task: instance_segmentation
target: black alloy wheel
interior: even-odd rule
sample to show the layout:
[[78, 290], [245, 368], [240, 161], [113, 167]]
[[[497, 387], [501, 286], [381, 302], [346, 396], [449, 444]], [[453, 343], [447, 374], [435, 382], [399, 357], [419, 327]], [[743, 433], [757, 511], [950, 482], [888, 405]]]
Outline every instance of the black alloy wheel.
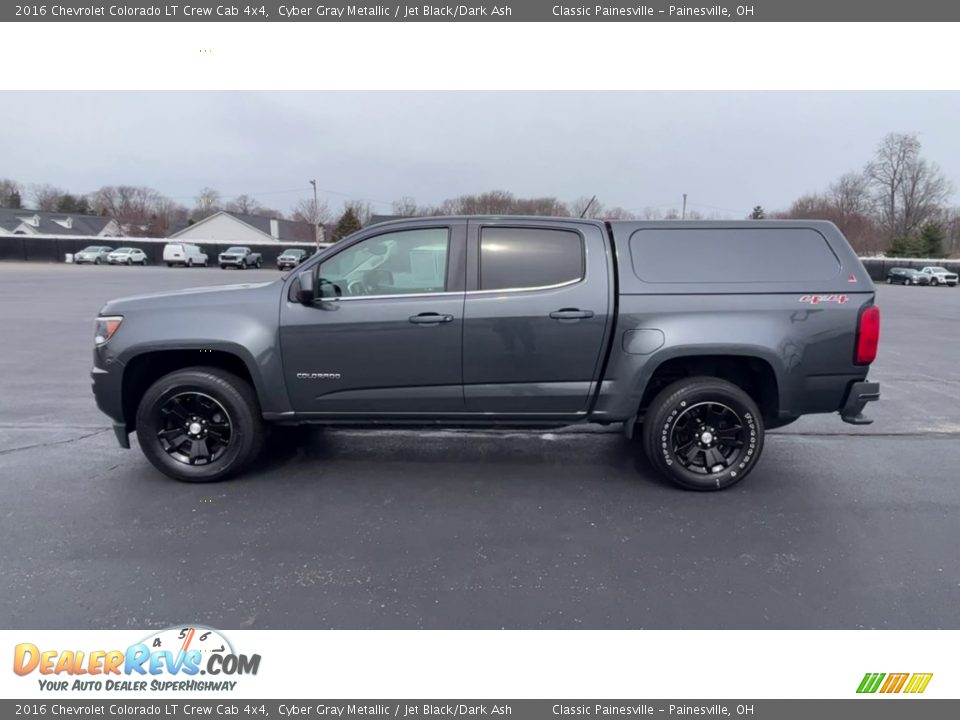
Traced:
[[184, 392], [173, 396], [157, 408], [156, 426], [159, 428], [155, 434], [163, 450], [176, 461], [189, 465], [205, 465], [220, 459], [229, 447], [233, 434], [232, 422], [226, 410], [217, 400], [206, 394], [198, 392]]
[[674, 483], [686, 489], [709, 491], [721, 490], [739, 482], [752, 471], [760, 457], [764, 442], [764, 422], [756, 401], [740, 387], [722, 378], [702, 376], [678, 380], [662, 389], [646, 409], [643, 421], [643, 445], [651, 465]]

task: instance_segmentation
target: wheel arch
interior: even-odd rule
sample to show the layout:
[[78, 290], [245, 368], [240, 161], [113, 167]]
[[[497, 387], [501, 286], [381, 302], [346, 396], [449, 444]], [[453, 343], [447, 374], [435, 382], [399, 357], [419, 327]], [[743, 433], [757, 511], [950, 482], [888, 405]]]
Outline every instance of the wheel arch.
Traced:
[[784, 404], [782, 379], [777, 371], [778, 363], [760, 349], [744, 348], [735, 350], [699, 348], [668, 353], [647, 365], [640, 402], [637, 411], [637, 417], [642, 417], [657, 394], [666, 386], [679, 379], [698, 376], [717, 377], [728, 381], [739, 387], [750, 396], [761, 410], [765, 422], [772, 426], [779, 421]]
[[121, 383], [121, 399], [123, 415], [129, 433], [136, 429], [136, 411], [141, 399], [148, 388], [161, 377], [175, 371], [190, 367], [200, 367], [223, 370], [234, 374], [250, 384], [258, 399], [263, 398], [259, 374], [255, 370], [255, 365], [235, 349], [216, 348], [168, 347], [160, 349], [145, 349], [124, 360], [124, 370]]

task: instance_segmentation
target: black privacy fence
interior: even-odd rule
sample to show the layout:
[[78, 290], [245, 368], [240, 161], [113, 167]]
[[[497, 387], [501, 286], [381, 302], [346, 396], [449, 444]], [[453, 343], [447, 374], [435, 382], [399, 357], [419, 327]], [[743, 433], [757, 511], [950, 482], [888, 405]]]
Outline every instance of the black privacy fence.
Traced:
[[[178, 244], [176, 240], [141, 238], [41, 237], [20, 235], [0, 236], [0, 261], [65, 262], [68, 254], [73, 255], [90, 246], [104, 246], [116, 249], [123, 247], [137, 248], [144, 251], [150, 264], [163, 265], [163, 249], [168, 244]], [[310, 255], [316, 248], [315, 244], [299, 242], [237, 243], [222, 242], [192, 242], [182, 241], [199, 247], [208, 257], [208, 265], [217, 265], [217, 255], [233, 245], [243, 245], [261, 254], [264, 265], [275, 263], [277, 258], [286, 248], [303, 248]]]

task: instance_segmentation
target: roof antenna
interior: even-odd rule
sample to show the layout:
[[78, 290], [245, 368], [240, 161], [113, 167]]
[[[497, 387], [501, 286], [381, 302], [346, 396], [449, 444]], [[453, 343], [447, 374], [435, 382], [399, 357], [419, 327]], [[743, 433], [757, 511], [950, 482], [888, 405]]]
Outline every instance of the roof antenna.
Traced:
[[595, 201], [597, 196], [594, 194], [588, 203], [584, 208], [579, 217], [584, 218], [592, 205]]

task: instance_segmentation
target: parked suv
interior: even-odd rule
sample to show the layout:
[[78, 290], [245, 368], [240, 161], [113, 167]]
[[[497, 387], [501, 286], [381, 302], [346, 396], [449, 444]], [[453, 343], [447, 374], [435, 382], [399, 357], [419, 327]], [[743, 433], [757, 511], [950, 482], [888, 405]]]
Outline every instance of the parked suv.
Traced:
[[134, 264], [147, 265], [147, 257], [144, 251], [136, 248], [122, 247], [108, 254], [107, 259], [109, 264], [119, 264], [132, 265]]
[[837, 412], [846, 423], [869, 424], [862, 410], [879, 396], [879, 385], [866, 379], [880, 340], [874, 283], [836, 226], [822, 221], [646, 222], [530, 217], [451, 217], [408, 219], [372, 225], [312, 257], [294, 271], [274, 281], [140, 296], [107, 302], [96, 322], [93, 386], [99, 408], [112, 418], [119, 443], [127, 448], [132, 430], [150, 463], [175, 479], [198, 482], [218, 480], [239, 472], [262, 448], [266, 425], [323, 424], [549, 428], [580, 423], [619, 424], [628, 438], [638, 436], [654, 468], [683, 488], [719, 491], [753, 473], [761, 458], [766, 430], [786, 425], [804, 414]]
[[225, 252], [219, 254], [218, 259], [221, 270], [227, 267], [235, 267], [239, 269], [245, 269], [251, 267], [260, 268], [262, 265], [262, 257], [260, 253], [255, 253], [248, 247], [237, 246], [228, 248]]
[[956, 286], [958, 283], [958, 275], [949, 271], [942, 267], [934, 266], [923, 267], [920, 272], [928, 276], [930, 285], [941, 285]]
[[931, 280], [931, 275], [915, 269], [907, 268], [891, 268], [887, 275], [887, 282], [890, 284], [915, 285], [929, 285]]
[[280, 270], [291, 269], [300, 264], [308, 258], [307, 252], [302, 249], [286, 249], [277, 259], [277, 268]]
[[113, 248], [105, 246], [89, 246], [75, 254], [73, 260], [74, 264], [79, 264], [90, 263], [98, 265], [108, 261], [108, 257]]
[[165, 246], [163, 252], [163, 259], [167, 266], [181, 265], [186, 267], [201, 266], [206, 267], [208, 261], [208, 257], [199, 246], [186, 243], [172, 243]]

